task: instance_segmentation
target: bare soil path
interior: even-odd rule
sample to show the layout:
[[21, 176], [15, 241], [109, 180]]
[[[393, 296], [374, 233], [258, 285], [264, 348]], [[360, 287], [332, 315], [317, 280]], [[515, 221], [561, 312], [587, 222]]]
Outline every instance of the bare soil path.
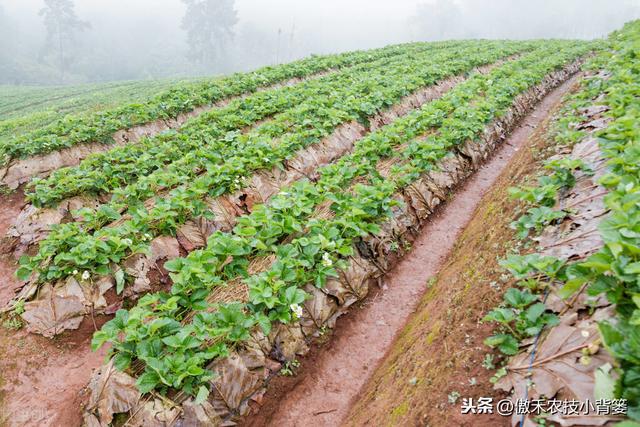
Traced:
[[[295, 378], [278, 377], [274, 379], [257, 413], [246, 420], [245, 425], [294, 426], [335, 426], [343, 424], [354, 403], [360, 396], [360, 392], [390, 348], [410, 316], [415, 312], [419, 302], [450, 255], [460, 235], [473, 216], [483, 197], [494, 184], [517, 153], [530, 139], [577, 80], [577, 75], [554, 90], [528, 115], [494, 154], [492, 158], [464, 184], [422, 230], [411, 251], [385, 279], [382, 289], [367, 299], [364, 304], [339, 320], [333, 337], [319, 349], [315, 348], [309, 355], [302, 359], [302, 367]], [[446, 300], [438, 310], [448, 312]], [[488, 217], [487, 228], [493, 227]], [[445, 348], [446, 353], [458, 350]], [[488, 425], [498, 425], [493, 419]], [[381, 425], [373, 420], [370, 425]]]
[[[81, 413], [80, 406], [83, 399], [82, 390], [86, 385], [93, 370], [101, 366], [106, 350], [95, 353], [90, 350], [90, 340], [95, 328], [92, 319], [85, 319], [79, 330], [50, 339], [28, 333], [24, 330], [15, 330], [2, 326], [0, 330], [0, 426], [76, 426], [81, 424]], [[0, 308], [13, 298], [15, 291], [22, 283], [15, 278], [16, 262], [10, 254], [0, 255]], [[23, 192], [19, 190], [10, 194], [0, 194], [0, 236], [5, 236], [6, 231], [25, 204]], [[94, 319], [98, 327], [108, 319], [104, 318]]]
[[[81, 406], [86, 397], [83, 392], [93, 371], [101, 366], [105, 358], [106, 349], [93, 353], [90, 348], [90, 340], [95, 328], [90, 319], [85, 319], [79, 330], [50, 339], [23, 331], [13, 331], [2, 328], [0, 332], [0, 426], [78, 426], [82, 424]], [[95, 319], [98, 327], [108, 319]]]
[[26, 203], [23, 191], [20, 189], [16, 191], [8, 194], [0, 194], [0, 307], [4, 307], [15, 295], [15, 289], [19, 287], [23, 282], [18, 281], [14, 274], [16, 270], [16, 260], [4, 249], [10, 245], [5, 237], [8, 230]]

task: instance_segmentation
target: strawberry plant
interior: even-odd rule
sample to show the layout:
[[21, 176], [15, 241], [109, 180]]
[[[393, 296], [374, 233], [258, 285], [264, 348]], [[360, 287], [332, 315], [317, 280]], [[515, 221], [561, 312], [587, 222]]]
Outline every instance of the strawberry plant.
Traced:
[[482, 320], [497, 323], [506, 329], [507, 333], [494, 334], [483, 342], [490, 347], [496, 347], [503, 353], [507, 355], [513, 355], [517, 353], [519, 348], [519, 342], [526, 338], [535, 336], [546, 326], [556, 326], [559, 321], [556, 315], [548, 312], [544, 303], [538, 302], [538, 297], [527, 289], [523, 291], [516, 288], [509, 288], [505, 294], [504, 299], [504, 307], [493, 309]]

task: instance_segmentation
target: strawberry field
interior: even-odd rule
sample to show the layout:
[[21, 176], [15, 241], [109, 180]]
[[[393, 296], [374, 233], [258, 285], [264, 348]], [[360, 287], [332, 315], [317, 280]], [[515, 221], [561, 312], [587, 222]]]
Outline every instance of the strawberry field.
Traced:
[[[507, 355], [518, 355], [521, 341], [537, 336], [560, 322], [541, 299], [550, 283], [559, 288], [560, 298], [572, 298], [577, 290], [604, 294], [615, 307], [615, 320], [598, 323], [604, 344], [615, 360], [616, 394], [629, 400], [631, 418], [638, 418], [638, 327], [640, 316], [636, 217], [637, 152], [638, 24], [632, 22], [606, 40], [594, 42], [559, 40], [511, 41], [468, 40], [398, 45], [373, 50], [321, 56], [225, 77], [154, 86], [143, 101], [126, 102], [83, 113], [69, 106], [69, 113], [55, 118], [34, 113], [0, 134], [0, 176], [4, 198], [16, 208], [7, 214], [2, 259], [13, 275], [3, 296], [5, 323], [53, 341], [76, 336], [89, 324], [92, 350], [106, 352], [108, 358], [84, 381], [86, 388], [81, 412], [85, 425], [233, 425], [254, 412], [272, 378], [294, 371], [317, 339], [341, 324], [335, 320], [357, 307], [409, 252], [421, 230], [505, 141], [542, 99], [576, 73], [593, 73], [573, 96], [560, 123], [562, 143], [579, 142], [584, 132], [573, 127], [577, 113], [597, 105], [606, 116], [606, 126], [596, 133], [608, 170], [599, 182], [607, 191], [604, 202], [608, 215], [600, 227], [604, 245], [580, 261], [537, 255], [514, 255], [502, 263], [525, 285], [508, 290], [504, 302], [484, 319], [500, 327], [485, 343]], [[537, 185], [512, 190], [526, 205], [526, 214], [513, 223], [521, 238], [531, 237], [571, 215], [569, 208], [553, 209], [557, 198], [576, 184], [576, 171], [589, 172], [584, 161], [562, 158], [548, 163], [549, 176], [541, 177]]]

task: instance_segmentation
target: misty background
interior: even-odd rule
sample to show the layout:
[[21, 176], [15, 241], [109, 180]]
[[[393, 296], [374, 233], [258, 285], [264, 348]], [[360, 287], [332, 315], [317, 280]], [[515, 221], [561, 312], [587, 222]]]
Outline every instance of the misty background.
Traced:
[[535, 38], [576, 38], [587, 39], [603, 37], [629, 20], [640, 18], [640, 0], [297, 0], [0, 0], [0, 84], [53, 85], [140, 79], [210, 75], [253, 69], [260, 66], [285, 62], [313, 54], [331, 53], [370, 48], [405, 42], [468, 38], [528, 39]]

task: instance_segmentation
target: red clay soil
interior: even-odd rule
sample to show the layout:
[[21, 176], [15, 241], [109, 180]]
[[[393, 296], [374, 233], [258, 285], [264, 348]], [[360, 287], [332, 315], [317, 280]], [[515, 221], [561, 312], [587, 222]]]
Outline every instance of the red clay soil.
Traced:
[[[245, 424], [254, 426], [335, 426], [344, 424], [355, 403], [366, 394], [366, 404], [357, 406], [358, 413], [349, 416], [350, 424], [358, 425], [508, 425], [508, 420], [497, 417], [447, 420], [425, 416], [424, 411], [415, 418], [412, 388], [417, 390], [426, 385], [430, 394], [418, 396], [418, 401], [430, 401], [437, 409], [459, 414], [459, 407], [447, 403], [447, 394], [455, 390], [467, 398], [483, 391], [489, 396], [495, 395], [488, 385], [488, 371], [481, 367], [483, 344], [469, 334], [488, 335], [488, 326], [478, 327], [477, 321], [490, 305], [479, 303], [492, 289], [468, 293], [471, 283], [462, 281], [465, 295], [475, 298], [476, 305], [457, 305], [435, 277], [450, 258], [459, 237], [472, 218], [483, 197], [500, 176], [506, 186], [514, 184], [513, 170], [505, 170], [518, 154], [526, 146], [537, 129], [545, 126], [549, 114], [576, 81], [575, 77], [549, 94], [500, 147], [491, 159], [459, 189], [452, 198], [422, 230], [411, 252], [385, 279], [382, 289], [367, 299], [363, 305], [338, 320], [333, 337], [301, 360], [302, 366], [295, 377], [278, 377], [273, 380], [256, 414], [246, 419]], [[428, 353], [414, 352], [399, 367], [391, 363], [391, 371], [380, 373], [375, 369], [394, 346], [394, 341], [412, 314], [419, 308], [425, 314], [423, 297], [429, 300], [437, 299], [438, 303], [428, 305], [426, 326], [432, 331], [427, 335], [412, 336], [410, 331], [404, 331], [400, 339], [410, 337], [407, 346], [419, 339], [441, 343], [435, 350]], [[376, 411], [368, 411], [376, 405], [378, 392], [374, 384], [362, 389], [375, 371], [376, 378], [385, 374], [393, 378], [402, 378], [406, 386], [381, 400]], [[478, 239], [486, 244], [483, 234], [493, 234], [493, 220], [502, 220], [503, 226], [509, 222], [499, 215], [506, 213], [499, 209], [483, 218]], [[431, 357], [438, 360], [433, 379], [405, 374]], [[451, 376], [438, 375], [439, 370], [456, 367], [456, 357], [463, 355], [470, 364], [462, 379], [457, 371]], [[451, 347], [439, 340], [439, 331], [454, 328], [462, 342]], [[496, 248], [487, 247], [479, 256], [491, 254], [482, 264], [496, 264]], [[499, 290], [493, 291], [493, 303], [498, 300]], [[475, 353], [480, 358], [471, 362], [468, 356]], [[471, 386], [472, 378], [484, 386]], [[437, 387], [429, 387], [436, 379], [440, 379]], [[405, 354], [404, 349], [394, 357], [400, 358]], [[396, 407], [391, 405], [395, 401], [402, 402]]]
[[25, 198], [21, 189], [8, 194], [0, 194], [0, 307], [4, 307], [15, 295], [14, 290], [22, 284], [17, 279], [14, 274], [16, 270], [16, 262], [11, 255], [5, 254], [4, 246], [9, 242], [3, 241], [2, 236], [6, 236], [7, 231], [15, 219], [21, 211], [25, 204]]
[[[14, 332], [3, 327], [0, 332], [0, 426], [78, 426], [82, 424], [81, 407], [85, 397], [82, 392], [94, 370], [101, 366], [105, 358], [106, 349], [95, 353], [90, 350], [90, 340], [95, 328], [91, 319], [85, 319], [79, 330], [65, 333], [53, 339], [49, 339], [28, 333], [23, 330]], [[96, 324], [99, 328], [107, 319], [96, 319]]]
[[[105, 356], [106, 350], [96, 353], [90, 351], [90, 342], [94, 329], [93, 320], [89, 318], [84, 321], [79, 330], [64, 334], [54, 339], [49, 339], [11, 328], [12, 317], [5, 317], [0, 332], [0, 426], [76, 426], [81, 424], [81, 403], [83, 399], [81, 392], [86, 385], [93, 370], [101, 366]], [[22, 284], [15, 278], [16, 262], [11, 255], [0, 255], [0, 307], [4, 307], [15, 295], [14, 290]], [[25, 204], [23, 192], [19, 190], [13, 193], [0, 195], [0, 236], [4, 236], [12, 222]], [[106, 318], [94, 319], [98, 328]]]

